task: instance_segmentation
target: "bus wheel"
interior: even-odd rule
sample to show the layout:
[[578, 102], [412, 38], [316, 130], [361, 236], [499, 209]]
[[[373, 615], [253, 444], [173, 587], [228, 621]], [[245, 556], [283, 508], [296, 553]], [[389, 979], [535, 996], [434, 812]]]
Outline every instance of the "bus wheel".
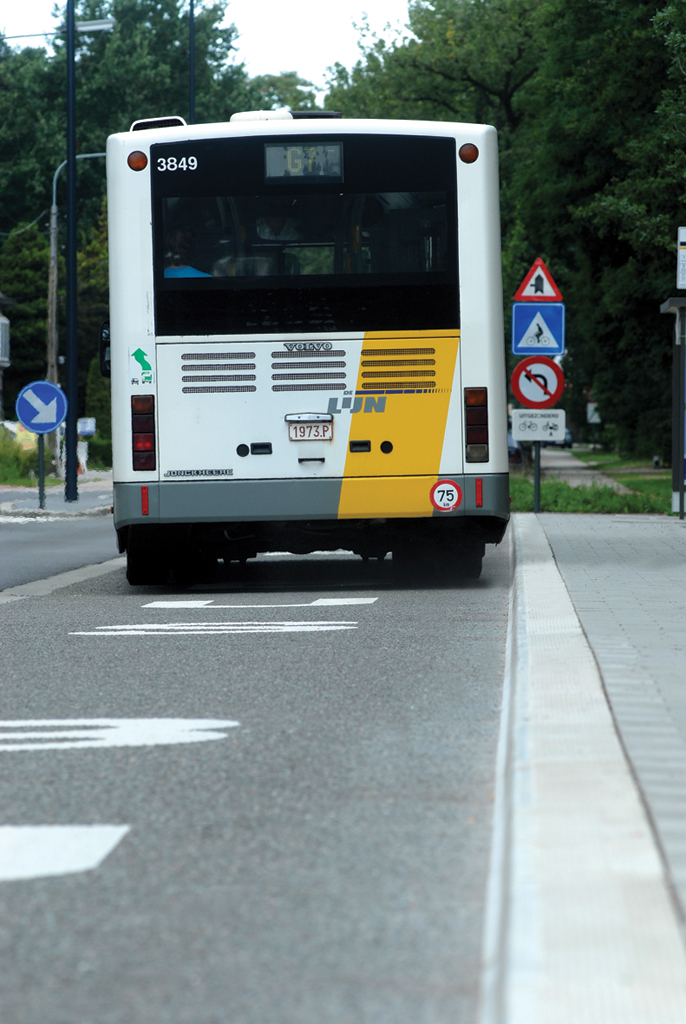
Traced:
[[457, 568], [458, 574], [462, 579], [475, 580], [480, 577], [482, 570], [482, 556], [480, 551], [463, 551], [459, 558]]
[[146, 551], [128, 548], [127, 553], [127, 562], [126, 573], [129, 584], [134, 586], [145, 585], [161, 585], [166, 584], [169, 574], [169, 567], [167, 561], [161, 553], [155, 550]]

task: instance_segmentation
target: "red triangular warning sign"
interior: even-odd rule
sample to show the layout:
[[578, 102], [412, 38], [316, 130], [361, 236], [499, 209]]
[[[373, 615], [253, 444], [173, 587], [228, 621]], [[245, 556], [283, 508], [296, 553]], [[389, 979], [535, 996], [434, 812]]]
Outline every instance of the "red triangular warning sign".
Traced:
[[545, 263], [541, 258], [537, 258], [523, 280], [514, 297], [514, 301], [535, 301], [539, 302], [552, 301], [562, 301], [562, 295]]

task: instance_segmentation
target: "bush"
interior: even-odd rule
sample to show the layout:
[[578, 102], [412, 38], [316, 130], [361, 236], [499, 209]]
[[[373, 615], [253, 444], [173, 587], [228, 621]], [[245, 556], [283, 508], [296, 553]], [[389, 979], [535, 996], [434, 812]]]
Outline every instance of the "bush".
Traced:
[[111, 439], [101, 437], [97, 431], [96, 434], [88, 439], [88, 464], [89, 468], [98, 469], [110, 469], [112, 466], [112, 443]]
[[[39, 465], [37, 448], [30, 450], [24, 450], [17, 442], [12, 433], [4, 428], [0, 427], [0, 483], [8, 484], [25, 485], [31, 482], [30, 474], [38, 475]], [[44, 466], [46, 476], [52, 469], [52, 455], [46, 443], [45, 447]]]

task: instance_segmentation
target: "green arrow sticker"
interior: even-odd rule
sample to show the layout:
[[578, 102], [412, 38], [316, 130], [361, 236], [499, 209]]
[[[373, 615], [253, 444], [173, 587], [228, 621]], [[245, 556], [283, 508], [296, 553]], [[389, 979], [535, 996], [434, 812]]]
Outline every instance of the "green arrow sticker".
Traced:
[[140, 348], [132, 353], [132, 357], [138, 362], [142, 370], [146, 371], [150, 371], [152, 368], [150, 364], [147, 360], [147, 354]]

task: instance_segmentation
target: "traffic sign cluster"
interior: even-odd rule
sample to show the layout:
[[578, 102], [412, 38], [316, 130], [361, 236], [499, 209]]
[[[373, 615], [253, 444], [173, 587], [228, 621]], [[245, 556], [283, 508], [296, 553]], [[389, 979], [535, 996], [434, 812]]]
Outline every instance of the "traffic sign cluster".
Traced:
[[565, 308], [560, 291], [543, 260], [538, 258], [525, 276], [515, 295], [512, 311], [512, 353], [526, 356], [516, 367], [511, 378], [513, 393], [520, 403], [530, 409], [546, 409], [556, 404], [564, 390], [564, 374], [552, 357], [563, 355], [565, 350]]

